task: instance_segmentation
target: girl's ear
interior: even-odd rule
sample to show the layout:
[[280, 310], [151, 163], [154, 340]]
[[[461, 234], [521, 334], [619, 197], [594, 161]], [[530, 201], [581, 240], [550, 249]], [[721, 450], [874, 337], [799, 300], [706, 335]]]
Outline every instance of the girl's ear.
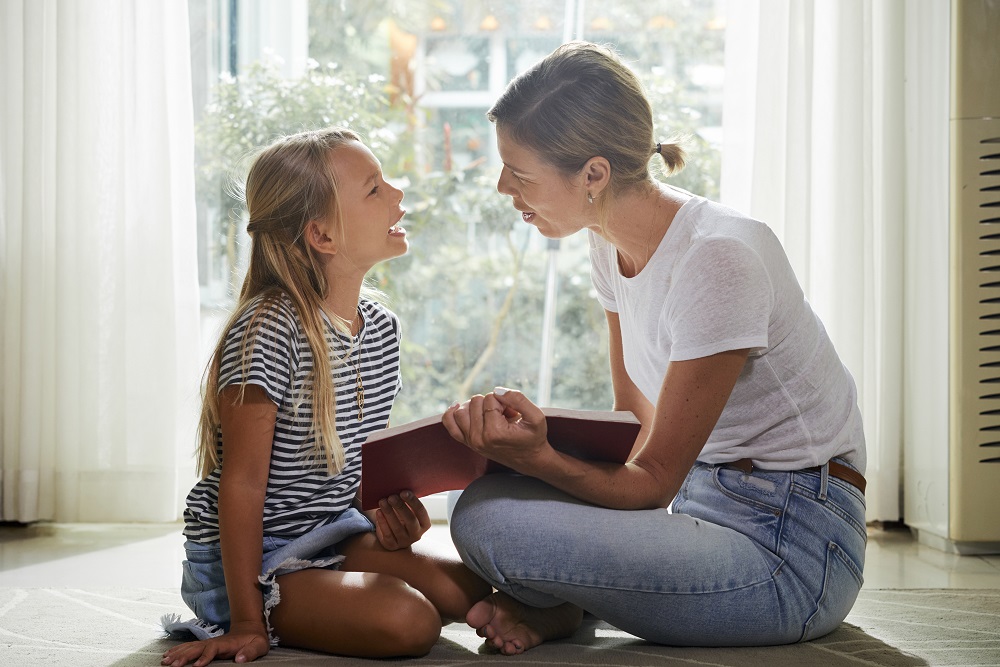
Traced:
[[315, 219], [308, 222], [304, 231], [304, 236], [306, 241], [317, 253], [331, 255], [335, 255], [337, 251], [336, 244], [328, 232], [328, 226], [324, 220], [320, 219]]
[[611, 169], [610, 162], [605, 158], [600, 156], [596, 156], [589, 159], [583, 168], [582, 172], [584, 176], [584, 185], [588, 193], [596, 198], [610, 184]]

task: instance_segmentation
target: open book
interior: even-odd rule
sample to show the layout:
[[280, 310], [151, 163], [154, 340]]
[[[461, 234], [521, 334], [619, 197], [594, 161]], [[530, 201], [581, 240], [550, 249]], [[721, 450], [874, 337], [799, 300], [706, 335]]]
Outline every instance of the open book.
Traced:
[[[362, 510], [374, 509], [381, 499], [408, 489], [420, 497], [444, 491], [463, 489], [475, 479], [483, 475], [507, 469], [477, 453], [452, 438], [442, 423], [442, 415], [436, 415], [371, 434], [362, 447], [362, 471], [361, 492]], [[548, 441], [555, 449], [582, 459], [621, 463], [627, 461], [640, 427], [638, 420], [629, 411], [598, 411], [555, 408], [541, 408], [546, 417]]]

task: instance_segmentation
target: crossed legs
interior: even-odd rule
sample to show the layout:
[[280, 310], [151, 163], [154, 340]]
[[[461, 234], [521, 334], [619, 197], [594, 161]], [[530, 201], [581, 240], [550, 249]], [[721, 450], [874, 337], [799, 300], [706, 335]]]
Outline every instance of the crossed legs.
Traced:
[[464, 618], [474, 603], [493, 590], [453, 557], [433, 552], [419, 543], [408, 549], [387, 551], [379, 545], [373, 533], [364, 533], [348, 539], [339, 549], [345, 558], [340, 570], [307, 569], [278, 577], [281, 599], [271, 612], [271, 622], [282, 645], [362, 657], [417, 656], [428, 652], [439, 636], [442, 624]]

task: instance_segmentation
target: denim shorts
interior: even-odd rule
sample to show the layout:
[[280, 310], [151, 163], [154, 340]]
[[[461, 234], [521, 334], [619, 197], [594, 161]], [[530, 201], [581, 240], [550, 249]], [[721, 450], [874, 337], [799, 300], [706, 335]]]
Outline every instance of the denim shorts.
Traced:
[[[272, 645], [278, 645], [269, 621], [270, 612], [280, 599], [277, 576], [308, 568], [322, 568], [337, 569], [344, 558], [336, 552], [338, 544], [353, 535], [374, 530], [373, 524], [356, 509], [350, 508], [338, 516], [333, 522], [293, 539], [265, 536], [263, 543], [263, 555], [260, 581], [264, 603], [264, 610]], [[186, 633], [200, 639], [218, 635], [228, 631], [230, 623], [230, 611], [222, 562], [220, 541], [205, 544], [189, 541], [185, 542], [186, 559], [183, 563], [181, 597], [197, 618], [182, 622], [176, 617], [162, 619], [167, 634], [181, 636]]]
[[857, 488], [828, 474], [828, 466], [806, 471], [779, 472], [754, 469], [751, 474], [722, 465], [694, 464], [670, 508], [627, 511], [599, 507], [579, 501], [534, 478], [504, 474], [486, 475], [469, 486], [458, 501], [451, 519], [452, 536], [466, 565], [501, 591], [530, 606], [543, 608], [569, 602], [625, 631], [652, 642], [681, 646], [741, 646], [786, 644], [816, 638], [834, 630], [849, 612], [861, 588], [866, 540], [864, 495]]

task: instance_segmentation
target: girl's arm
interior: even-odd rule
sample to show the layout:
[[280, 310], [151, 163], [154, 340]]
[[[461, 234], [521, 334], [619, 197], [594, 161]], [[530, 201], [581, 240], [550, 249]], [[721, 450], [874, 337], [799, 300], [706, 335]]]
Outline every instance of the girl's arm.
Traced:
[[[636, 509], [662, 507], [671, 501], [710, 435], [746, 362], [748, 350], [727, 351], [703, 358], [669, 363], [654, 411], [650, 413], [635, 396], [638, 392], [624, 372], [617, 317], [608, 316], [612, 347], [611, 356], [617, 406], [637, 411], [646, 439], [637, 443], [630, 461], [623, 466], [584, 461], [556, 451], [547, 443], [544, 415], [526, 397], [515, 391], [473, 397], [465, 406], [449, 408], [442, 420], [452, 436], [488, 457], [519, 472], [536, 477], [582, 500], [611, 508]], [[520, 419], [512, 421], [504, 416], [504, 410], [520, 413]]]
[[222, 636], [175, 646], [166, 652], [161, 664], [179, 667], [189, 664], [202, 667], [217, 658], [249, 662], [268, 653], [270, 646], [263, 611], [263, 599], [258, 584], [262, 561], [263, 527], [263, 510], [277, 408], [267, 397], [263, 389], [254, 385], [247, 385], [241, 404], [238, 386], [228, 386], [220, 392], [219, 408], [223, 439], [223, 468], [219, 488], [219, 518], [222, 558], [231, 613], [231, 630]]
[[266, 652], [268, 641], [263, 611], [263, 602], [258, 582], [261, 571], [263, 535], [263, 512], [277, 408], [260, 386], [246, 385], [242, 402], [238, 402], [239, 386], [229, 386], [221, 391], [219, 404], [223, 441], [223, 466], [219, 488], [219, 517], [222, 557], [231, 612], [231, 634], [243, 631], [259, 635], [263, 640]]

